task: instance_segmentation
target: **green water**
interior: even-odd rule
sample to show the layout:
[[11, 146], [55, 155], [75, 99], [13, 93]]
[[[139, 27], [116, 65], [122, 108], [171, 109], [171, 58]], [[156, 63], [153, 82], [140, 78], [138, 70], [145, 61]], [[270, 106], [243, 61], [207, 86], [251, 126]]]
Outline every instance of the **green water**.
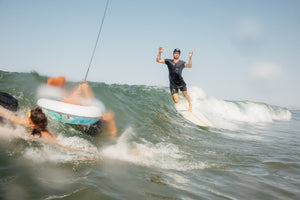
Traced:
[[[62, 148], [23, 136], [24, 130], [19, 127], [15, 129], [4, 127], [0, 128], [0, 199], [141, 199], [282, 199], [299, 199], [300, 177], [299, 137], [300, 123], [300, 111], [283, 108], [266, 104], [247, 101], [226, 101], [208, 96], [199, 88], [189, 88], [194, 110], [203, 114], [215, 125], [211, 128], [202, 128], [192, 123], [177, 111], [172, 101], [168, 88], [146, 86], [110, 85], [94, 82], [90, 84], [97, 98], [105, 104], [106, 108], [114, 111], [119, 130], [117, 139], [108, 138], [105, 134], [95, 137], [88, 136], [68, 125], [62, 124], [49, 117], [49, 128], [58, 138], [61, 144], [88, 150], [93, 153], [79, 152], [70, 152]], [[11, 73], [0, 71], [0, 91], [12, 94], [19, 100], [20, 108], [19, 115], [24, 116], [27, 110], [36, 106], [38, 87], [48, 79], [35, 73]], [[67, 83], [70, 88], [78, 83]], [[180, 103], [186, 103], [181, 96]]]

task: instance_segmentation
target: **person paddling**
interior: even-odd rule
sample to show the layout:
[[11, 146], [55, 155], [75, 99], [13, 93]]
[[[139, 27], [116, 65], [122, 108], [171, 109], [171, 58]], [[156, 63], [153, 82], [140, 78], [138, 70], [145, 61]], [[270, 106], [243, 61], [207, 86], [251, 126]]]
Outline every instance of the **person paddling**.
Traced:
[[17, 116], [11, 111], [5, 108], [1, 105], [0, 106], [0, 117], [6, 118], [8, 120], [14, 124], [18, 124], [24, 126], [26, 129], [27, 133], [25, 133], [25, 135], [44, 140], [46, 142], [54, 144], [65, 149], [69, 151], [78, 151], [82, 152], [91, 153], [93, 154], [97, 152], [95, 152], [79, 148], [72, 148], [67, 146], [61, 145], [58, 141], [56, 136], [50, 132], [49, 132], [47, 128], [48, 122], [46, 115], [43, 113], [42, 108], [38, 107], [34, 109], [30, 110], [26, 113], [25, 119], [20, 118]]
[[14, 113], [9, 110], [5, 109], [4, 107], [0, 106], [0, 116], [9, 120], [10, 121], [15, 124], [19, 124], [25, 126], [28, 131], [30, 131], [31, 132], [27, 135], [30, 135], [34, 137], [41, 138], [49, 142], [57, 143], [57, 141], [56, 136], [48, 131], [47, 128], [48, 123], [46, 115], [45, 115], [40, 107], [38, 107], [32, 110], [29, 110], [26, 114], [26, 115], [25, 119], [20, 118], [15, 115]]
[[159, 63], [167, 64], [169, 72], [170, 87], [170, 91], [172, 96], [175, 103], [178, 103], [178, 90], [179, 88], [182, 92], [182, 93], [187, 100], [189, 104], [188, 112], [192, 112], [192, 106], [189, 95], [188, 96], [186, 84], [182, 76], [182, 70], [185, 68], [192, 68], [192, 58], [193, 52], [189, 52], [189, 61], [187, 64], [186, 62], [179, 59], [181, 51], [177, 47], [173, 52], [173, 59], [163, 59], [162, 60], [161, 55], [164, 49], [161, 47], [159, 47], [159, 51], [156, 60]]

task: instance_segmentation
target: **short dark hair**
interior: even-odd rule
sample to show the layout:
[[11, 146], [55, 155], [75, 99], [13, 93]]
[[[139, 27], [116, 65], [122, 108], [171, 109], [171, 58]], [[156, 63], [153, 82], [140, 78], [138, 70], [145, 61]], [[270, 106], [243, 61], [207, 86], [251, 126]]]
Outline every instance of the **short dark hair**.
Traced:
[[173, 52], [173, 55], [176, 51], [177, 52], [180, 54], [181, 52], [179, 48], [175, 48]]

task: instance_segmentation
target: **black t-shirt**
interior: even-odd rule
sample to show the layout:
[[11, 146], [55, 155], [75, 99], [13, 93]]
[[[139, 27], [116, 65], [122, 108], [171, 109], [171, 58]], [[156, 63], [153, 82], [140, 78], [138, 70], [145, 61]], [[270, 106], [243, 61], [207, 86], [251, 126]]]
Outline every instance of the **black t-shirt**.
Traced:
[[165, 59], [165, 63], [168, 67], [169, 71], [169, 76], [170, 84], [177, 86], [185, 86], [186, 84], [183, 79], [182, 74], [183, 67], [184, 69], [185, 67], [185, 62], [181, 60], [180, 60], [176, 63], [172, 60], [174, 59]]

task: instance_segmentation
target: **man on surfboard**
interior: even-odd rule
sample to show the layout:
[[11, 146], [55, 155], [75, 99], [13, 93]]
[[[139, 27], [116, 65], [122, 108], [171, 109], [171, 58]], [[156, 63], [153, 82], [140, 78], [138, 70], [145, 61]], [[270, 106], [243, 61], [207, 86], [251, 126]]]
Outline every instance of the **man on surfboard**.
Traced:
[[173, 59], [162, 59], [161, 57], [161, 53], [165, 50], [161, 47], [159, 47], [159, 52], [156, 59], [157, 62], [162, 63], [167, 65], [169, 70], [170, 89], [173, 99], [174, 103], [178, 103], [178, 90], [179, 88], [182, 92], [182, 93], [187, 100], [189, 104], [189, 108], [188, 111], [192, 113], [192, 106], [189, 95], [188, 96], [186, 84], [183, 79], [182, 74], [182, 70], [185, 68], [192, 68], [192, 58], [193, 52], [189, 52], [189, 61], [187, 64], [186, 62], [179, 59], [180, 55], [180, 49], [176, 48], [173, 52]]

